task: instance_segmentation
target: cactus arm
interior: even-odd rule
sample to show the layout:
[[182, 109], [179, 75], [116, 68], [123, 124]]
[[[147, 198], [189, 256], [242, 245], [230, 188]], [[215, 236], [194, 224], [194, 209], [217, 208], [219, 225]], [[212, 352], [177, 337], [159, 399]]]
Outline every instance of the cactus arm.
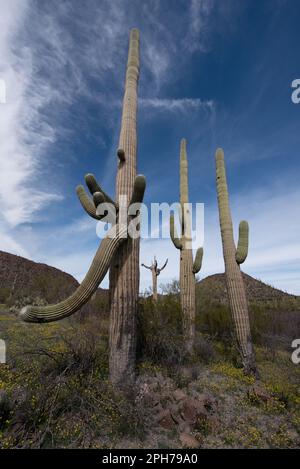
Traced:
[[85, 175], [85, 180], [91, 194], [94, 195], [94, 193], [98, 193], [98, 192], [102, 193], [104, 198], [104, 202], [111, 204], [116, 206], [117, 205], [103, 190], [98, 183], [94, 175], [89, 173], [90, 174]]
[[150, 270], [153, 268], [150, 266], [148, 266], [143, 263], [141, 265], [146, 268]]
[[93, 202], [90, 198], [85, 191], [84, 187], [82, 185], [78, 185], [76, 188], [76, 192], [80, 202], [85, 211], [93, 218], [99, 221], [101, 217], [98, 216], [96, 212], [96, 208]]
[[238, 245], [236, 251], [236, 261], [238, 264], [242, 264], [246, 259], [248, 254], [249, 236], [249, 226], [247, 221], [243, 220], [242, 220], [239, 225], [239, 234]]
[[101, 192], [94, 192], [93, 195], [93, 200], [95, 207], [98, 207], [98, 205], [105, 203], [105, 197], [103, 193]]
[[178, 236], [177, 231], [175, 225], [174, 215], [172, 213], [170, 216], [170, 234], [172, 241], [174, 245], [177, 249], [181, 250], [183, 246], [182, 243], [181, 239]]
[[199, 249], [198, 247], [195, 258], [193, 265], [193, 273], [196, 274], [200, 271], [202, 265], [203, 253], [203, 249], [201, 246]]
[[143, 200], [145, 190], [146, 186], [146, 180], [144, 175], [137, 175], [134, 182], [133, 193], [130, 201], [130, 205], [132, 205], [136, 203], [141, 203]]
[[168, 263], [168, 258], [167, 258], [163, 266], [162, 267], [157, 269], [157, 275], [159, 275], [164, 268], [165, 268]]
[[[127, 226], [121, 226], [117, 224], [113, 226], [102, 241], [98, 249], [86, 276], [79, 287], [70, 297], [55, 305], [50, 305], [43, 307], [27, 306], [23, 308], [20, 313], [20, 318], [26, 322], [42, 323], [56, 321], [72, 315], [86, 303], [97, 289], [99, 285], [105, 276], [111, 264], [113, 257], [121, 245], [127, 238]], [[136, 203], [142, 203], [144, 192], [146, 181], [144, 176], [139, 176], [138, 180], [134, 185], [133, 197]]]
[[[102, 240], [86, 276], [81, 284], [71, 296], [65, 300], [55, 305], [51, 305], [43, 307], [25, 306], [20, 313], [20, 317], [24, 322], [41, 323], [50, 322], [60, 320], [73, 314], [85, 304], [96, 290], [108, 271], [112, 258], [122, 242], [126, 239], [127, 229], [126, 227], [121, 228], [117, 225], [109, 231], [106, 237]], [[111, 230], [117, 228], [117, 236], [112, 235]]]

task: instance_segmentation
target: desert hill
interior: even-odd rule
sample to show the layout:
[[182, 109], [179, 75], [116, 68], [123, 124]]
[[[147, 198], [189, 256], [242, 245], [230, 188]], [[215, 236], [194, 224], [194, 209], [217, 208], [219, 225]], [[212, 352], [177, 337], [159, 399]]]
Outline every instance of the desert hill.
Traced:
[[[49, 303], [60, 301], [70, 295], [79, 285], [78, 281], [71, 275], [58, 269], [42, 263], [38, 263], [16, 255], [0, 251], [0, 303], [4, 303], [6, 298], [11, 297], [17, 299], [26, 296], [33, 298], [39, 297]], [[248, 275], [243, 273], [248, 298], [249, 302], [253, 302], [262, 304], [270, 302], [297, 300], [299, 297], [294, 296], [266, 284]], [[197, 295], [201, 302], [206, 304], [217, 303], [227, 304], [227, 298], [225, 278], [225, 274], [215, 274], [207, 277], [197, 283]], [[104, 289], [98, 288], [97, 297], [107, 302], [108, 296], [108, 291]]]
[[[40, 298], [44, 300], [48, 303], [52, 303], [63, 300], [75, 291], [79, 284], [77, 280], [71, 275], [58, 269], [42, 263], [38, 263], [27, 259], [23, 257], [0, 251], [0, 297], [0, 303], [5, 303], [6, 298], [13, 297], [15, 300], [23, 297]], [[101, 296], [105, 300], [107, 296], [107, 290], [99, 289], [97, 293], [97, 297]]]
[[[249, 302], [262, 303], [260, 304], [279, 301], [280, 302], [285, 300], [289, 301], [295, 299], [296, 301], [299, 297], [287, 293], [273, 287], [244, 273], [243, 274], [244, 282], [246, 290], [247, 296]], [[212, 302], [227, 303], [226, 283], [225, 274], [215, 274], [207, 277], [197, 283], [196, 289], [198, 298], [205, 302]]]

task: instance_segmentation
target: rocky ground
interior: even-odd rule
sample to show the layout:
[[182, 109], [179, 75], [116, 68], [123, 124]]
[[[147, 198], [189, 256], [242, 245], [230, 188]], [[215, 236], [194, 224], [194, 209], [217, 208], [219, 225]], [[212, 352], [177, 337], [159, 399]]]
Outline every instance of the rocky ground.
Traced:
[[217, 363], [212, 366], [202, 366], [190, 368], [185, 368], [181, 371], [185, 377], [180, 388], [174, 380], [159, 373], [154, 376], [140, 376], [138, 383], [138, 398], [147, 409], [149, 433], [141, 447], [164, 448], [188, 447], [193, 448], [293, 448], [300, 446], [300, 405], [299, 373], [285, 385], [286, 374], [276, 381], [273, 372], [267, 371], [271, 364], [266, 361], [261, 363], [261, 371], [265, 371], [264, 380], [257, 382], [243, 375], [242, 370], [236, 369], [229, 363]]
[[196, 356], [191, 363], [175, 364], [175, 348], [173, 352], [174, 366], [145, 359], [139, 361], [136, 387], [131, 396], [127, 397], [114, 392], [108, 383], [107, 354], [107, 322], [100, 325], [97, 317], [80, 325], [67, 320], [47, 325], [35, 325], [23, 324], [10, 312], [0, 311], [0, 335], [7, 341], [8, 363], [0, 366], [0, 448], [38, 448], [53, 447], [80, 448], [199, 448], [296, 448], [300, 446], [300, 367], [291, 362], [291, 352], [280, 348], [256, 346], [257, 361], [261, 379], [255, 383], [253, 378], [246, 377], [219, 341], [211, 341], [209, 347]]

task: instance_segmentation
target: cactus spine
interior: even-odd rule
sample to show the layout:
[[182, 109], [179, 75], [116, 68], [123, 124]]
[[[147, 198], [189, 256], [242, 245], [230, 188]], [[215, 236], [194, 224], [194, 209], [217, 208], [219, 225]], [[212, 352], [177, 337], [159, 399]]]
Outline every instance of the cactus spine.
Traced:
[[202, 264], [203, 248], [199, 248], [196, 254], [195, 261], [193, 261], [193, 255], [191, 243], [191, 217], [188, 196], [188, 167], [186, 147], [186, 140], [182, 138], [180, 149], [180, 207], [181, 235], [179, 238], [176, 232], [174, 217], [172, 214], [170, 218], [170, 232], [171, 238], [175, 247], [180, 250], [180, 290], [181, 306], [183, 318], [183, 331], [186, 343], [186, 348], [188, 352], [192, 352], [195, 338], [195, 310], [196, 306], [195, 295], [195, 274], [199, 272]]
[[168, 262], [168, 258], [165, 262], [164, 265], [160, 268], [158, 268], [158, 264], [155, 256], [154, 255], [154, 259], [151, 265], [149, 266], [142, 264], [142, 266], [150, 270], [151, 270], [152, 276], [152, 296], [153, 302], [157, 303], [158, 298], [157, 291], [157, 278], [160, 274], [161, 272], [166, 266]]
[[219, 215], [225, 267], [226, 281], [229, 302], [235, 328], [238, 349], [241, 355], [245, 374], [256, 374], [256, 368], [255, 359], [251, 336], [248, 308], [244, 284], [240, 268], [240, 264], [244, 262], [247, 256], [248, 250], [248, 223], [245, 221], [241, 221], [239, 227], [239, 236], [238, 247], [236, 248], [233, 235], [233, 227], [230, 209], [223, 149], [218, 149], [215, 156], [216, 162], [216, 178]]
[[[129, 384], [133, 381], [135, 369], [136, 339], [136, 321], [138, 304], [139, 284], [139, 252], [140, 244], [139, 239], [128, 239], [118, 250], [114, 257], [110, 271], [110, 312], [111, 316], [110, 325], [110, 346], [109, 367], [111, 381], [115, 384]], [[116, 201], [125, 196], [130, 199], [132, 193], [136, 170], [137, 134], [136, 128], [137, 112], [137, 87], [139, 75], [139, 32], [136, 28], [131, 30], [125, 85], [125, 88], [118, 154], [119, 160], [116, 182]]]

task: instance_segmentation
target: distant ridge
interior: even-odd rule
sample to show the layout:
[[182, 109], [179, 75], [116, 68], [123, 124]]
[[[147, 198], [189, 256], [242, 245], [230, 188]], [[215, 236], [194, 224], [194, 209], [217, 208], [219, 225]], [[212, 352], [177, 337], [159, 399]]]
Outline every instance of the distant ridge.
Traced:
[[[39, 297], [51, 303], [63, 300], [75, 291], [79, 284], [77, 280], [71, 275], [56, 268], [43, 263], [38, 263], [16, 255], [0, 251], [0, 289], [6, 289], [12, 292], [14, 298], [20, 298], [26, 296], [33, 298]], [[270, 286], [244, 273], [243, 272], [248, 301], [259, 303], [279, 301], [287, 299], [299, 299], [300, 297], [292, 295]], [[215, 302], [223, 303], [227, 303], [227, 294], [226, 289], [225, 274], [215, 274], [207, 277], [197, 283], [196, 288], [198, 298], [203, 302], [207, 304]], [[97, 298], [101, 297], [107, 305], [108, 297], [108, 290], [99, 288], [97, 294]]]
[[[295, 298], [296, 299], [300, 297], [287, 293], [268, 285], [261, 281], [254, 278], [247, 274], [243, 273], [243, 275], [246, 291], [248, 301], [251, 302], [263, 303], [268, 301], [273, 302], [277, 300], [291, 299]], [[197, 295], [203, 300], [209, 300], [223, 303], [227, 303], [227, 298], [225, 274], [215, 274], [207, 277], [197, 283]]]
[[[7, 289], [13, 294], [14, 298], [20, 298], [26, 296], [33, 298], [39, 297], [45, 300], [49, 303], [54, 303], [62, 300], [66, 298], [75, 291], [79, 283], [73, 276], [56, 268], [43, 263], [38, 263], [16, 255], [0, 251], [0, 289]], [[107, 296], [107, 290], [99, 289], [98, 294]]]

